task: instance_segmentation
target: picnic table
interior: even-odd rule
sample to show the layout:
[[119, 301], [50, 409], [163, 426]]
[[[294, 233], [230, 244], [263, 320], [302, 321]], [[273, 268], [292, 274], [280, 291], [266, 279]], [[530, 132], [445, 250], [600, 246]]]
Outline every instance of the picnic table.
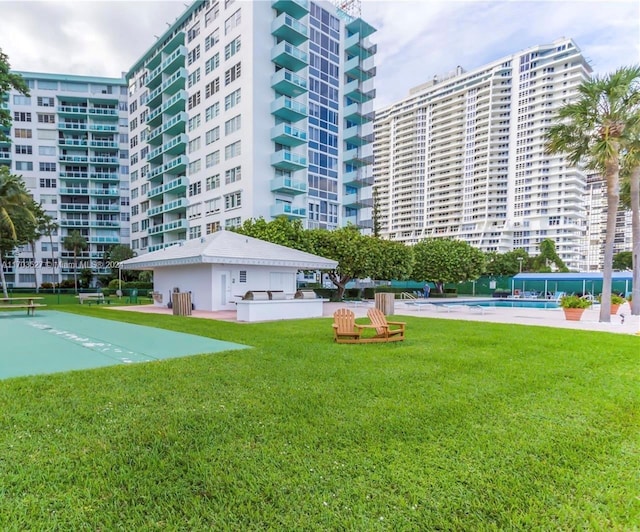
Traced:
[[93, 293], [82, 293], [78, 294], [77, 298], [78, 298], [80, 304], [86, 303], [90, 304], [94, 302], [98, 304], [105, 303], [110, 303], [109, 299], [106, 299], [103, 293], [99, 292]]
[[14, 297], [0, 297], [0, 309], [17, 309], [24, 308], [27, 310], [27, 314], [35, 315], [35, 308], [47, 306], [46, 305], [35, 301], [45, 299], [42, 297], [32, 296], [18, 297], [12, 296]]

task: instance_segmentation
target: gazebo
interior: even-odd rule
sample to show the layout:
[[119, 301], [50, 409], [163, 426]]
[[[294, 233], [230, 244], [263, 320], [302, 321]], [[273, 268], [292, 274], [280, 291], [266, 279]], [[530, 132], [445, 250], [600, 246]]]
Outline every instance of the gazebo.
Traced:
[[301, 270], [333, 270], [339, 264], [333, 260], [229, 231], [222, 230], [206, 237], [191, 240], [123, 261], [120, 266], [125, 270], [152, 270], [154, 274], [154, 305], [166, 306], [170, 303], [172, 294], [180, 292], [191, 292], [191, 300], [197, 309], [213, 311], [235, 309], [238, 303], [269, 303], [269, 310], [274, 320], [279, 317], [276, 311], [278, 301], [243, 301], [243, 296], [252, 291], [277, 292], [281, 298], [280, 307], [296, 305], [296, 314], [304, 313], [304, 299], [294, 300], [297, 272]]

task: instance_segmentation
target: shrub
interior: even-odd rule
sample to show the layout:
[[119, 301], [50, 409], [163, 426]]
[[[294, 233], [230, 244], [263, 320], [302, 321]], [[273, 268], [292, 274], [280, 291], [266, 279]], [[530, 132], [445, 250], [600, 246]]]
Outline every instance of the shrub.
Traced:
[[49, 289], [53, 288], [53, 284], [48, 282], [45, 282], [41, 283], [41, 288], [45, 289]]
[[566, 295], [561, 298], [559, 303], [562, 308], [572, 308], [585, 309], [591, 307], [591, 302], [587, 299], [580, 297], [576, 295]]

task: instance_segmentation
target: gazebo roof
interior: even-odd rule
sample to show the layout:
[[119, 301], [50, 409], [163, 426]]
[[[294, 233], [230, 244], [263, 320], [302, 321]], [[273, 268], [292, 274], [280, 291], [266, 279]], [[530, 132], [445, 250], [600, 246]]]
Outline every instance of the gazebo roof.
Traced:
[[140, 270], [164, 267], [172, 267], [190, 264], [221, 264], [279, 266], [310, 270], [321, 269], [334, 269], [339, 265], [337, 261], [243, 235], [230, 231], [222, 230], [204, 238], [190, 240], [167, 248], [138, 256], [121, 262], [121, 268], [125, 270]]
[[[597, 281], [602, 280], [603, 276], [602, 272], [577, 272], [575, 273], [518, 273], [513, 278], [514, 281], [543, 281], [547, 280], [552, 281], [592, 281], [590, 280]], [[628, 272], [612, 272], [612, 280], [632, 280], [632, 272]]]

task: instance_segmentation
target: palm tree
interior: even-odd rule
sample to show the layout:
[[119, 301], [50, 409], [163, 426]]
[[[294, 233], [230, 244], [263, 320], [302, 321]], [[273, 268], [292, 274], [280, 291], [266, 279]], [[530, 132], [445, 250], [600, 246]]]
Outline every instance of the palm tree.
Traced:
[[36, 246], [37, 240], [42, 236], [41, 225], [43, 218], [46, 214], [40, 203], [38, 203], [32, 199], [28, 207], [34, 219], [28, 224], [27, 237], [31, 249], [33, 262], [35, 291], [39, 293], [38, 272], [38, 265], [36, 261]]
[[[18, 176], [11, 174], [7, 166], [0, 166], [0, 236], [17, 243], [18, 234], [22, 227], [18, 223], [18, 219], [33, 219], [33, 216], [29, 210], [29, 205], [32, 200], [22, 179]], [[4, 263], [2, 248], [0, 248], [0, 280], [2, 283], [4, 297], [8, 297], [3, 265]]]
[[59, 281], [56, 276], [56, 265], [53, 242], [53, 235], [59, 229], [59, 225], [51, 215], [45, 214], [40, 223], [40, 229], [42, 232], [42, 234], [48, 236], [50, 241], [52, 262], [52, 271], [54, 282], [53, 281], [54, 290]]
[[75, 292], [78, 293], [77, 276], [77, 256], [78, 252], [87, 249], [88, 245], [86, 238], [81, 235], [79, 231], [75, 230], [63, 239], [63, 247], [68, 251], [73, 251], [74, 261], [74, 282]]
[[621, 156], [625, 148], [628, 136], [635, 128], [637, 117], [634, 110], [640, 97], [639, 85], [640, 81], [640, 67], [621, 67], [611, 74], [583, 82], [578, 89], [578, 98], [562, 107], [557, 114], [558, 123], [551, 127], [547, 135], [547, 148], [551, 153], [566, 153], [569, 163], [576, 166], [584, 163], [587, 167], [601, 172], [605, 178], [607, 190], [607, 218], [604, 257], [602, 298], [599, 321], [610, 323], [613, 251], [617, 210], [619, 204]]
[[[632, 292], [631, 314], [635, 315], [640, 315], [640, 127], [637, 127], [628, 145], [623, 161], [622, 175], [624, 179], [624, 190], [622, 194], [622, 205], [631, 210], [632, 218]], [[636, 110], [640, 114], [640, 108]]]

